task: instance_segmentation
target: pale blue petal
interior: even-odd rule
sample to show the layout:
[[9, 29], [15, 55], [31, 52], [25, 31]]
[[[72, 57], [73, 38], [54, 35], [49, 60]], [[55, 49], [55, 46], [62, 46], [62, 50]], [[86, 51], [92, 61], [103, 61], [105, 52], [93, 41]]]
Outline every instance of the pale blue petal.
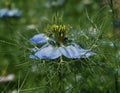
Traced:
[[70, 55], [68, 51], [67, 52], [65, 47], [59, 47], [59, 49], [62, 54], [63, 55], [68, 58], [70, 58]]
[[86, 51], [85, 56], [80, 57], [83, 58], [88, 58], [93, 55], [94, 55], [96, 54], [90, 51]]
[[38, 57], [36, 57], [36, 56], [31, 54], [29, 57], [31, 59], [38, 59]]
[[49, 42], [48, 41], [48, 37], [44, 35], [46, 34], [41, 33], [42, 34], [38, 34], [34, 36], [30, 39], [31, 42], [37, 45], [40, 44]]
[[69, 51], [69, 52], [71, 56], [71, 58], [79, 58], [79, 53], [78, 48], [77, 48], [74, 46], [71, 45], [66, 47], [67, 51]]
[[30, 55], [30, 58], [33, 59], [55, 59], [63, 55], [64, 56], [68, 58], [74, 58], [72, 59], [77, 58], [87, 58], [95, 54], [96, 53], [91, 52], [90, 50], [86, 50], [82, 48], [78, 45], [74, 43], [68, 46], [60, 47], [56, 48], [56, 47], [51, 45], [48, 43], [43, 46], [43, 47], [39, 49], [40, 48], [33, 48], [32, 51], [36, 53], [34, 55]]
[[79, 58], [87, 58], [93, 55], [94, 53], [89, 50], [81, 49], [79, 51], [80, 56], [79, 54]]
[[54, 48], [53, 46], [49, 45], [49, 46], [42, 48], [38, 51], [35, 53], [35, 56], [39, 58], [40, 59], [55, 59], [59, 57], [60, 55], [61, 57], [61, 52], [57, 49], [59, 48]]
[[82, 48], [78, 45], [74, 43], [73, 46], [76, 47], [77, 51], [78, 49], [79, 54], [79, 58], [87, 58], [95, 54], [96, 53], [91, 52], [90, 50], [86, 50]]
[[40, 49], [36, 48], [32, 48], [33, 53], [34, 52], [36, 52]]
[[68, 58], [79, 58], [79, 53], [77, 49], [78, 48], [73, 47], [75, 46], [69, 45], [71, 46], [64, 47], [60, 47], [59, 49], [64, 56]]
[[0, 18], [4, 18], [6, 14], [8, 11], [8, 9], [1, 9], [0, 12]]
[[11, 9], [13, 10], [9, 10], [7, 13], [7, 16], [10, 17], [21, 17], [22, 16], [22, 12], [16, 9]]
[[63, 55], [68, 58], [87, 58], [95, 54], [89, 50], [82, 49], [80, 46], [74, 43], [74, 44], [69, 45], [71, 46], [63, 47], [59, 47], [59, 49], [62, 54]]

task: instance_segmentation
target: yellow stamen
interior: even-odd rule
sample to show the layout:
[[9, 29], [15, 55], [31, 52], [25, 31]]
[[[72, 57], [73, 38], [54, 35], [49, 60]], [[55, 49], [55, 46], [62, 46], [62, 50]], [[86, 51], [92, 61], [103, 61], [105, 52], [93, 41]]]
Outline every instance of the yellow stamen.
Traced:
[[66, 30], [67, 30], [65, 25], [57, 25], [55, 24], [51, 26], [52, 33], [54, 37], [58, 43], [63, 43], [66, 36]]

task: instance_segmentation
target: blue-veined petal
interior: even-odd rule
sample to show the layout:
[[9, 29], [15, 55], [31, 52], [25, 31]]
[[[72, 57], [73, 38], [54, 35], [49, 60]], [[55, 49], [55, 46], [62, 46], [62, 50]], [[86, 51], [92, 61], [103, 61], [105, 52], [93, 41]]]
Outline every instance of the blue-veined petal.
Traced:
[[74, 43], [66, 47], [59, 47], [59, 49], [62, 54], [63, 55], [68, 58], [87, 58], [93, 55], [94, 53], [89, 50], [82, 49], [80, 46]]
[[67, 57], [68, 58], [70, 58], [70, 56], [68, 52], [68, 50], [67, 52], [65, 47], [59, 47], [59, 49], [62, 54], [63, 55]]
[[86, 50], [82, 48], [78, 45], [74, 43], [72, 44], [75, 48], [76, 46], [77, 51], [78, 49], [79, 54], [79, 58], [87, 58], [95, 54], [96, 53], [91, 52], [90, 50]]
[[55, 59], [59, 57], [60, 55], [61, 57], [61, 53], [58, 48], [56, 48], [51, 45], [48, 46], [43, 48], [42, 48], [34, 54], [34, 55], [40, 59]]
[[68, 50], [71, 56], [71, 58], [79, 58], [79, 53], [78, 48], [74, 47], [76, 46], [71, 45], [69, 46], [66, 47], [67, 52]]
[[77, 49], [78, 48], [73, 47], [75, 46], [69, 45], [71, 46], [64, 47], [60, 47], [59, 49], [64, 56], [68, 58], [79, 58], [79, 53]]
[[37, 45], [39, 44], [46, 43], [47, 43], [49, 38], [44, 34], [42, 33], [40, 34], [38, 34], [34, 36], [30, 39], [31, 42]]

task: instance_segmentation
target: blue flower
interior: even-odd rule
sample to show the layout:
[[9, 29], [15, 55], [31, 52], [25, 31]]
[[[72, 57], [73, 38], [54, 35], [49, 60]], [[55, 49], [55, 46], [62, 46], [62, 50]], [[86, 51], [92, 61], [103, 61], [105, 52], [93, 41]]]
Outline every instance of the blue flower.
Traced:
[[89, 50], [82, 49], [81, 47], [74, 43], [75, 44], [72, 44], [66, 47], [67, 46], [59, 47], [55, 47], [49, 44], [47, 44], [41, 48], [39, 49], [32, 49], [36, 52], [35, 53], [30, 55], [30, 58], [33, 59], [55, 59], [61, 56], [65, 56], [65, 57], [74, 59], [75, 58], [87, 58], [93, 55], [94, 53]]
[[49, 0], [49, 1], [45, 3], [45, 7], [49, 8], [53, 8], [54, 7], [55, 8], [64, 6], [64, 5], [66, 2], [66, 0]]
[[1, 9], [0, 12], [0, 18], [8, 18], [12, 17], [15, 18], [20, 18], [22, 16], [22, 12], [17, 9], [13, 9], [3, 8], [5, 9]]
[[36, 35], [31, 38], [30, 41], [38, 46], [43, 43], [44, 43], [46, 44], [39, 48], [38, 47], [32, 48], [33, 54], [30, 55], [30, 58], [33, 59], [55, 59], [60, 57], [61, 56], [66, 56], [64, 57], [73, 59], [78, 58], [88, 58], [93, 55], [96, 54], [90, 51], [91, 50], [86, 50], [82, 48], [78, 45], [75, 43], [71, 42], [70, 43], [68, 38], [67, 40], [65, 33], [66, 35], [66, 27], [61, 25], [60, 26], [56, 25], [53, 25], [52, 28], [53, 35], [52, 35], [49, 37], [48, 37], [44, 34], [43, 33], [39, 34]]

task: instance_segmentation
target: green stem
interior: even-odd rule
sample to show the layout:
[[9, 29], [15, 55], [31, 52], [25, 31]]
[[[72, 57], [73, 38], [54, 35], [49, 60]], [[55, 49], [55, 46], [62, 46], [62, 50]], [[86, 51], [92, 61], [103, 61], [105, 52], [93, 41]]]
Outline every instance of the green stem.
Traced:
[[113, 0], [108, 0], [109, 2], [110, 9], [112, 10], [112, 17], [113, 29], [114, 39], [115, 37], [115, 22], [114, 24], [115, 20], [115, 16], [116, 17], [113, 4]]
[[64, 93], [64, 84], [63, 79], [62, 66], [62, 61], [63, 61], [61, 56], [60, 61], [60, 63], [58, 65], [58, 74], [59, 86], [59, 91], [60, 93]]
[[113, 6], [113, 0], [109, 0], [109, 5], [112, 11], [112, 15], [113, 14], [112, 16], [114, 20], [115, 17], [115, 14]]
[[58, 69], [61, 71], [58, 72], [59, 84], [59, 89], [60, 93], [62, 93], [62, 76], [61, 69]]
[[118, 70], [115, 74], [114, 79], [115, 77], [115, 89], [116, 93], [119, 93], [118, 88]]

